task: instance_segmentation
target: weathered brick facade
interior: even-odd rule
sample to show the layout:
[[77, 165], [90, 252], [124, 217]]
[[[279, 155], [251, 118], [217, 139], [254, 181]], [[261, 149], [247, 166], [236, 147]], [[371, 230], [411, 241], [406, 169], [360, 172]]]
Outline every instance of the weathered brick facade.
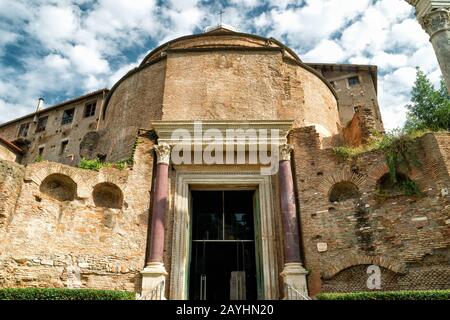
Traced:
[[[450, 199], [446, 192], [450, 183], [447, 162], [443, 159], [448, 156], [449, 134], [428, 134], [418, 140], [417, 156], [422, 168], [413, 171], [410, 177], [419, 183], [424, 196], [398, 196], [388, 197], [379, 195], [377, 191], [377, 181], [388, 172], [383, 152], [368, 152], [351, 161], [340, 160], [331, 149], [319, 149], [320, 142], [314, 128], [305, 128], [292, 131], [290, 138], [294, 145], [295, 170], [297, 181], [300, 222], [303, 238], [304, 253], [306, 266], [311, 272], [308, 279], [311, 293], [316, 293], [322, 289], [329, 291], [362, 290], [363, 279], [368, 279], [364, 269], [355, 266], [376, 264], [397, 274], [383, 289], [450, 288], [449, 248], [450, 244]], [[337, 202], [329, 202], [329, 191], [339, 182], [350, 182], [358, 187], [360, 197]], [[328, 248], [323, 252], [318, 252], [318, 243], [326, 243]], [[422, 272], [427, 275], [416, 276]]]
[[[140, 273], [145, 257], [148, 221], [149, 195], [152, 179], [153, 158], [148, 152], [152, 146], [152, 141], [141, 137], [135, 156], [136, 162], [132, 170], [103, 169], [97, 172], [69, 167], [58, 163], [42, 162], [23, 167], [7, 161], [0, 161], [1, 200], [2, 204], [0, 214], [0, 287], [53, 287], [117, 289], [133, 291], [140, 291]], [[40, 191], [46, 178], [55, 174], [68, 178], [76, 183], [75, 199], [66, 201], [60, 201], [50, 194]], [[123, 194], [123, 203], [119, 209], [96, 206], [94, 187], [105, 183], [119, 188]]]
[[[330, 147], [345, 144], [357, 146], [369, 140], [374, 130], [383, 131], [376, 96], [376, 68], [365, 66], [335, 67], [331, 65], [305, 64], [289, 49], [275, 40], [223, 30], [181, 38], [165, 44], [151, 52], [139, 67], [129, 72], [109, 91], [100, 91], [0, 126], [0, 134], [6, 141], [24, 142], [17, 137], [21, 124], [30, 122], [29, 142], [21, 164], [15, 163], [11, 153], [1, 149], [0, 172], [0, 287], [78, 287], [143, 291], [142, 271], [149, 265], [149, 240], [154, 234], [150, 223], [157, 214], [149, 214], [153, 207], [157, 165], [153, 147], [161, 138], [155, 133], [158, 119], [177, 126], [199, 120], [251, 129], [259, 123], [290, 127], [288, 139], [294, 150], [290, 158], [293, 176], [289, 192], [280, 193], [291, 174], [261, 179], [259, 165], [241, 164], [163, 164], [166, 174], [163, 181], [168, 195], [165, 201], [164, 234], [159, 240], [164, 243], [163, 265], [168, 274], [165, 281], [165, 297], [180, 296], [171, 292], [184, 278], [172, 277], [179, 263], [189, 261], [187, 247], [175, 250], [189, 235], [176, 233], [190, 224], [188, 201], [191, 185], [182, 185], [180, 176], [192, 174], [200, 176], [222, 175], [213, 188], [223, 188], [228, 177], [257, 177], [253, 184], [228, 182], [227, 189], [252, 188], [261, 194], [259, 208], [267, 226], [261, 243], [265, 242], [263, 266], [269, 266], [265, 280], [271, 291], [266, 296], [281, 298], [285, 296], [286, 263], [283, 250], [286, 246], [285, 223], [281, 206], [287, 203], [291, 214], [297, 209], [298, 219], [295, 226], [300, 232], [299, 244], [302, 263], [308, 271], [308, 291], [312, 296], [321, 291], [367, 291], [367, 267], [374, 264], [381, 269], [381, 290], [450, 288], [450, 175], [450, 135], [445, 133], [428, 134], [415, 141], [415, 151], [420, 165], [402, 173], [418, 184], [422, 195], [379, 194], [379, 188], [388, 171], [384, 154], [380, 151], [367, 152], [349, 160], [340, 159]], [[95, 158], [100, 156], [109, 161], [133, 159], [133, 165], [124, 170], [102, 169], [98, 172], [75, 168], [82, 157]], [[33, 116], [50, 116], [46, 131], [34, 133]], [[61, 127], [61, 117], [67, 108], [75, 108], [74, 121]], [[97, 108], [90, 117], [83, 117], [87, 103], [97, 100]], [[69, 139], [68, 154], [57, 152], [61, 139]], [[41, 158], [52, 161], [34, 162], [43, 143], [47, 147]], [[360, 83], [350, 88], [348, 77], [359, 76]]]

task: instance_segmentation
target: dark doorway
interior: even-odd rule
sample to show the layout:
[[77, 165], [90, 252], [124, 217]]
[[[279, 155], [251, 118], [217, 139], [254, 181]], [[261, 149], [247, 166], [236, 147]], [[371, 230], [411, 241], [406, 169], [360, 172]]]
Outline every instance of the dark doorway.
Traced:
[[255, 233], [253, 199], [254, 191], [192, 191], [192, 238], [190, 272], [190, 299], [197, 300], [257, 300], [257, 282], [255, 248]]

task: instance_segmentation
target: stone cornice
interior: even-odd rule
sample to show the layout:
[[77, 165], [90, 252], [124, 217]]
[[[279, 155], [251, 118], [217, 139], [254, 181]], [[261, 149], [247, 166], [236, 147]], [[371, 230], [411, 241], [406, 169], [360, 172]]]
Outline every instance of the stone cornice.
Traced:
[[[151, 125], [157, 134], [159, 144], [165, 143], [171, 145], [193, 145], [191, 146], [201, 145], [202, 147], [216, 143], [239, 145], [244, 144], [247, 150], [249, 145], [256, 144], [263, 144], [269, 146], [273, 144], [280, 145], [287, 142], [287, 134], [292, 129], [293, 120], [260, 120], [238, 121], [183, 121], [154, 121]], [[253, 137], [248, 137], [243, 141], [235, 140], [231, 143], [226, 140], [228, 130], [254, 130], [258, 136], [256, 141]], [[220, 133], [224, 139], [223, 141], [216, 141], [212, 142], [204, 140], [204, 133], [212, 128], [216, 133]], [[183, 131], [190, 137], [181, 141], [174, 138], [173, 134], [176, 130]], [[195, 126], [201, 124], [201, 136], [195, 135]], [[271, 130], [279, 130], [279, 136], [272, 140], [271, 134]], [[259, 134], [259, 130], [267, 130], [267, 135], [266, 139]]]
[[406, 0], [409, 4], [415, 7], [416, 11], [416, 15], [419, 21], [425, 16], [431, 12], [437, 9], [448, 8], [450, 7], [450, 1], [448, 0]]

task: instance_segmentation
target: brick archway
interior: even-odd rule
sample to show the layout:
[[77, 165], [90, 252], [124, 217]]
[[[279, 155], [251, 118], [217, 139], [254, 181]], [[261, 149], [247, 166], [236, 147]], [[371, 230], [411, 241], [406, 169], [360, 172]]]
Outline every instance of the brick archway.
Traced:
[[377, 256], [358, 255], [352, 254], [343, 254], [338, 258], [330, 259], [328, 265], [323, 268], [321, 275], [323, 279], [330, 279], [343, 270], [358, 265], [366, 265], [371, 264], [380, 266], [390, 270], [397, 273], [404, 273], [406, 268], [405, 264], [389, 257]]

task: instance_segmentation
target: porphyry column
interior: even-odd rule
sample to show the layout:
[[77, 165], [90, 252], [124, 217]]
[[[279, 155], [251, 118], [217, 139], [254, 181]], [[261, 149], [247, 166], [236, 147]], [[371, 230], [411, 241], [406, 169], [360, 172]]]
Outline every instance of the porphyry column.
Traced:
[[164, 143], [159, 145], [154, 146], [157, 156], [156, 177], [154, 181], [155, 184], [153, 198], [151, 230], [149, 240], [149, 245], [150, 249], [145, 268], [142, 272], [142, 296], [144, 299], [159, 300], [164, 299], [166, 272], [163, 261], [164, 243], [164, 235], [165, 213], [167, 204], [168, 192], [168, 170], [170, 159], [170, 155], [171, 149], [169, 145]]
[[441, 70], [445, 80], [448, 92], [450, 93], [450, 0], [405, 0], [416, 8], [416, 16], [425, 31], [428, 33], [439, 63]]
[[284, 299], [294, 300], [295, 299], [306, 299], [308, 295], [306, 279], [307, 272], [302, 265], [300, 255], [299, 232], [299, 226], [297, 216], [296, 203], [290, 157], [292, 146], [284, 144], [280, 146], [279, 180], [280, 190], [280, 198], [282, 221], [284, 240], [284, 267], [281, 275], [284, 281]]

